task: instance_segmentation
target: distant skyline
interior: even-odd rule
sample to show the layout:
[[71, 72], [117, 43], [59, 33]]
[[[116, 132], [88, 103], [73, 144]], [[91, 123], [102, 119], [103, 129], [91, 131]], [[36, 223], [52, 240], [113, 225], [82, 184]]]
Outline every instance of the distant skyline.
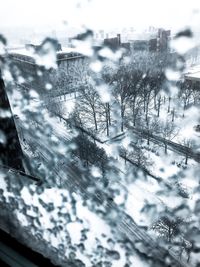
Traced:
[[115, 28], [132, 27], [140, 31], [150, 26], [161, 27], [175, 31], [188, 26], [198, 29], [200, 22], [200, 9], [199, 0], [182, 1], [168, 0], [165, 1], [157, 0], [78, 0], [14, 0], [6, 0], [1, 4], [0, 15], [0, 32], [7, 33], [9, 28], [14, 29], [31, 28], [31, 32], [34, 34], [47, 31], [56, 32], [60, 31], [69, 33], [71, 31], [85, 27], [96, 31], [102, 29], [106, 31], [109, 31]]

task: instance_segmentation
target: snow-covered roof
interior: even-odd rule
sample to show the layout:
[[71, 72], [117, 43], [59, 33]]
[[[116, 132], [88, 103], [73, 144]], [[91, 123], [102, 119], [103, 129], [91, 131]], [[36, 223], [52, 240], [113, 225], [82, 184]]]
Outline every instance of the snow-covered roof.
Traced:
[[185, 74], [185, 79], [187, 80], [200, 81], [200, 65], [196, 65], [198, 66], [195, 66], [188, 70]]
[[[31, 47], [26, 46], [28, 47], [13, 48], [9, 48], [8, 51], [9, 54], [14, 54], [12, 53], [26, 56], [30, 56], [33, 57], [35, 52], [35, 50]], [[74, 52], [74, 49], [70, 47], [66, 47], [62, 48], [62, 51], [58, 51], [57, 54], [61, 55], [64, 54]]]
[[9, 54], [14, 54], [12, 53], [26, 56], [28, 56], [32, 57], [33, 55], [33, 51], [34, 53], [33, 49], [31, 49], [28, 47], [22, 46], [24, 47], [14, 48], [8, 48], [7, 50]]
[[185, 79], [187, 80], [200, 81], [200, 71], [195, 73], [185, 75]]

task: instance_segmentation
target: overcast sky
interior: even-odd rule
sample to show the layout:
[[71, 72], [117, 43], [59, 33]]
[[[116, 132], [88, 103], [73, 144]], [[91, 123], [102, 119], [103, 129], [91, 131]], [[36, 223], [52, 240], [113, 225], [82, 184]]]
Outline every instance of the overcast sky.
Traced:
[[[37, 27], [47, 25], [55, 26], [61, 24], [64, 20], [68, 22], [70, 26], [79, 26], [84, 24], [86, 26], [95, 29], [110, 29], [114, 27], [125, 27], [132, 26], [136, 28], [144, 28], [150, 25], [157, 26], [161, 26], [167, 28], [178, 28], [191, 23], [194, 17], [196, 18], [200, 16], [196, 11], [200, 8], [199, 0], [115, 0], [34, 0], [7, 0], [1, 1], [0, 16], [0, 27], [26, 26]], [[81, 5], [81, 8], [76, 7]], [[197, 14], [194, 16], [194, 11]]]

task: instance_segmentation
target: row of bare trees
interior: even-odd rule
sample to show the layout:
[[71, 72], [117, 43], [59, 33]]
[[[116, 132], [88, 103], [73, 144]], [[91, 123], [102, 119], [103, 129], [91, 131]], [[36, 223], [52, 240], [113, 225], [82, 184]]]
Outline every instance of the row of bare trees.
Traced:
[[[117, 68], [113, 68], [109, 66], [105, 66], [101, 73], [101, 82], [107, 86], [109, 91], [106, 93], [110, 94], [110, 101], [106, 102], [102, 100], [94, 82], [87, 80], [86, 86], [81, 87], [79, 91], [79, 98], [77, 102], [77, 106], [76, 113], [78, 113], [79, 119], [91, 129], [97, 132], [106, 131], [108, 137], [113, 128], [118, 126], [118, 131], [123, 132], [125, 128], [132, 126], [137, 127], [144, 128], [150, 131], [158, 129], [158, 119], [160, 116], [160, 112], [162, 104], [168, 104], [167, 109], [170, 110], [170, 99], [165, 96], [161, 96], [160, 90], [165, 78], [163, 73], [157, 73], [157, 75], [148, 72], [144, 74], [142, 70], [138, 69], [133, 62], [129, 64], [122, 64]], [[169, 129], [168, 124], [165, 129]], [[166, 124], [168, 123], [169, 119], [168, 119]]]

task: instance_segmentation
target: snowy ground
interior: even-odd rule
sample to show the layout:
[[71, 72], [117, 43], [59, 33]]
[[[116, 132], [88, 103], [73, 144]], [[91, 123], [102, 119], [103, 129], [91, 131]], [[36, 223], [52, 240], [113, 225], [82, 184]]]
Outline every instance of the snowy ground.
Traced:
[[[27, 187], [23, 187], [20, 193], [19, 199], [23, 199], [24, 203], [28, 208], [24, 214], [21, 210], [16, 210], [16, 216], [24, 227], [30, 226], [30, 217], [34, 222], [34, 228], [31, 229], [33, 236], [37, 230], [42, 234], [42, 238], [50, 243], [52, 247], [59, 249], [59, 245], [66, 242], [64, 241], [66, 232], [71, 236], [71, 241], [74, 247], [81, 242], [81, 232], [85, 227], [89, 229], [89, 233], [87, 235], [87, 239], [84, 243], [86, 249], [84, 252], [80, 249], [76, 250], [77, 257], [87, 264], [85, 265], [90, 267], [90, 259], [95, 247], [97, 243], [102, 244], [105, 249], [117, 250], [120, 254], [120, 260], [113, 259], [113, 266], [123, 266], [125, 263], [125, 252], [116, 242], [114, 245], [107, 242], [108, 237], [115, 239], [109, 225], [87, 207], [83, 205], [81, 198], [75, 195], [77, 201], [76, 208], [76, 216], [71, 209], [70, 203], [62, 203], [63, 196], [68, 195], [68, 191], [56, 188], [46, 189], [40, 194], [35, 193], [36, 189], [32, 188], [33, 195]], [[127, 198], [125, 202], [125, 212], [131, 216], [137, 224], [150, 227], [153, 221], [154, 215], [148, 216], [141, 212], [144, 207], [147, 203], [152, 205], [156, 204], [161, 211], [165, 206], [172, 207], [179, 204], [179, 197], [169, 198], [155, 196], [159, 188], [159, 184], [153, 178], [141, 179], [143, 175], [138, 174], [135, 180], [127, 184], [126, 180], [113, 181], [111, 186], [121, 188], [120, 193], [114, 198], [114, 202], [119, 205], [124, 202], [124, 195], [127, 194]], [[146, 167], [156, 176], [160, 177], [166, 182], [170, 176], [177, 175], [180, 169], [177, 164], [183, 165], [184, 158], [169, 151], [167, 157], [164, 153], [163, 148], [156, 148], [156, 153], [151, 151], [155, 147], [151, 145], [147, 149], [143, 147], [143, 151], [152, 164]], [[49, 124], [56, 133], [54, 138], [63, 138], [69, 141], [71, 137], [65, 125], [60, 122], [59, 118], [52, 117], [46, 112], [44, 112], [45, 123]], [[107, 144], [101, 145], [105, 150], [109, 156], [116, 158], [116, 164], [122, 172], [129, 168], [128, 163], [125, 167], [124, 161], [118, 157], [118, 143], [112, 142]], [[75, 100], [69, 96], [68, 100], [64, 100], [65, 106], [63, 115], [66, 116], [74, 109]], [[56, 237], [51, 231], [57, 222], [66, 226]], [[65, 220], [61, 219], [58, 214], [61, 210], [64, 213], [69, 213], [73, 220], [66, 225]], [[37, 101], [32, 101], [32, 105], [28, 107], [29, 111], [37, 113], [41, 103]], [[24, 119], [24, 112], [23, 112], [15, 106], [12, 111], [20, 118], [16, 118], [16, 122]], [[189, 178], [185, 177], [184, 182], [187, 186], [196, 187], [197, 183]], [[145, 266], [135, 254], [132, 258], [132, 262], [138, 266]], [[49, 212], [41, 205], [41, 201], [48, 205], [52, 203], [54, 207], [53, 211]], [[1, 186], [5, 193], [6, 200], [9, 202], [9, 196], [13, 196], [6, 192], [6, 184], [2, 182]], [[188, 165], [188, 169], [196, 167], [196, 163], [190, 159]], [[194, 199], [188, 199], [189, 206], [194, 206]], [[129, 142], [124, 142], [121, 140], [118, 142], [128, 146]], [[41, 124], [34, 127], [41, 127]], [[68, 251], [65, 256], [69, 256]]]

